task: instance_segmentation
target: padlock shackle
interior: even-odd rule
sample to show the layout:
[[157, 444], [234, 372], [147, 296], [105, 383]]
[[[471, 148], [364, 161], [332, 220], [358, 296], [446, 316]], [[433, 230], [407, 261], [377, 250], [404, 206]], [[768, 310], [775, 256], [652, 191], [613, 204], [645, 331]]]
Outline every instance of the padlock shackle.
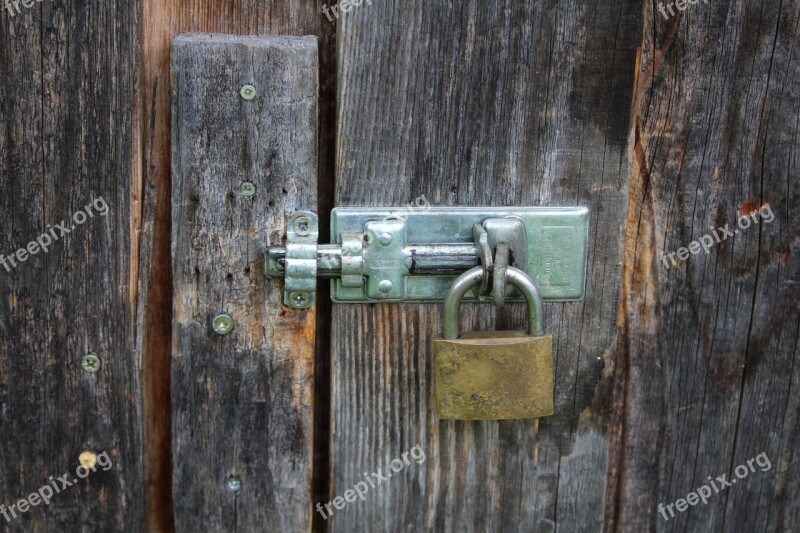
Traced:
[[[468, 291], [482, 282], [484, 274], [483, 267], [475, 267], [461, 275], [453, 284], [444, 302], [444, 327], [443, 338], [449, 340], [453, 340], [459, 337], [458, 321], [459, 317], [459, 309], [462, 299]], [[544, 332], [542, 301], [539, 291], [532, 279], [525, 272], [510, 266], [506, 268], [506, 280], [518, 289], [526, 298], [528, 305], [529, 335], [534, 336], [542, 336]]]

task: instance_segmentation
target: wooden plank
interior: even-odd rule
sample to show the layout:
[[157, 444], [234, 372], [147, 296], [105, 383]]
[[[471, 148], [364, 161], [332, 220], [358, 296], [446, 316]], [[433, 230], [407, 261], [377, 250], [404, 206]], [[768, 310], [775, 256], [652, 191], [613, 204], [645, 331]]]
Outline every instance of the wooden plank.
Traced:
[[[797, 3], [772, 0], [756, 3], [741, 1], [711, 5], [700, 3], [666, 18], [648, 3], [634, 112], [635, 128], [621, 323], [616, 379], [613, 489], [609, 493], [609, 530], [636, 531], [768, 531], [795, 530], [800, 519], [800, 363], [797, 352], [800, 332], [800, 229], [798, 159], [800, 143], [800, 46]], [[675, 516], [657, 511], [722, 475], [738, 483]], [[688, 260], [663, 263], [661, 254], [674, 252], [705, 236], [714, 237], [708, 252], [690, 253]], [[739, 215], [768, 204], [775, 220], [737, 229]], [[742, 480], [737, 478], [736, 468], [762, 454], [761, 465]], [[727, 225], [739, 232], [716, 243], [715, 230]]]
[[[134, 97], [135, 46], [138, 24], [136, 5], [92, 0], [84, 2], [47, 2], [31, 8], [4, 6], [0, 18], [0, 251], [8, 268], [0, 266], [0, 493], [5, 515], [0, 517], [0, 529], [17, 531], [98, 530], [141, 530], [144, 523], [144, 482], [142, 458], [139, 360], [134, 350], [136, 298], [131, 275], [136, 268], [131, 231], [131, 103]], [[21, 513], [17, 502], [66, 473], [66, 482], [74, 480], [80, 454], [87, 451], [100, 453], [104, 466], [80, 481]], [[15, 265], [6, 258], [39, 238], [45, 246]], [[102, 361], [98, 373], [83, 372], [80, 359], [91, 352]], [[50, 227], [57, 233], [48, 246], [44, 236]], [[68, 235], [55, 227], [63, 222]], [[15, 514], [6, 508], [17, 503]]]
[[[311, 522], [312, 420], [315, 311], [289, 311], [282, 306], [282, 285], [267, 280], [262, 273], [264, 249], [281, 241], [287, 216], [296, 210], [316, 208], [318, 80], [317, 37], [241, 37], [191, 33], [174, 39], [172, 64], [173, 110], [173, 274], [174, 286], [172, 370], [173, 493], [176, 529], [183, 531], [244, 529], [309, 530]], [[221, 337], [210, 329], [213, 318], [223, 312], [233, 317], [237, 329]], [[253, 84], [258, 95], [250, 102], [239, 96], [243, 84]], [[252, 198], [240, 194], [243, 181], [255, 183], [258, 192]], [[226, 482], [231, 475], [241, 479], [241, 491], [229, 491]]]
[[[439, 305], [333, 306], [333, 492], [338, 497], [357, 482], [419, 444], [427, 457], [423, 463], [414, 462], [355, 502], [335, 511], [330, 523], [334, 531], [554, 531], [588, 531], [602, 528], [606, 476], [617, 305], [629, 171], [626, 156], [636, 48], [641, 38], [640, 2], [569, 1], [556, 3], [474, 0], [465, 2], [371, 2], [353, 8], [339, 17], [339, 117], [337, 175], [338, 205], [405, 205], [423, 195], [434, 206], [527, 205], [586, 205], [592, 211], [587, 298], [581, 303], [545, 304], [545, 330], [555, 338], [555, 416], [534, 421], [478, 422], [439, 421], [432, 409], [431, 337], [441, 329]], [[495, 312], [492, 307], [469, 305], [462, 309], [464, 329], [522, 329], [526, 310], [519, 304]]]
[[[240, 34], [318, 35], [321, 77], [319, 135], [330, 135], [336, 117], [330, 112], [335, 100], [334, 76], [335, 72], [335, 25], [321, 23], [322, 15], [314, 2], [275, 0], [240, 0], [233, 3], [214, 0], [142, 0], [142, 113], [141, 128], [135, 132], [135, 142], [139, 145], [134, 170], [141, 196], [142, 212], [137, 228], [141, 233], [141, 259], [140, 294], [149, 304], [142, 307], [142, 343], [144, 431], [148, 500], [155, 503], [148, 510], [149, 529], [163, 531], [171, 529], [173, 518], [171, 499], [172, 491], [170, 413], [164, 406], [170, 404], [170, 360], [172, 317], [171, 239], [170, 115], [171, 109], [169, 74], [171, 41], [181, 32], [210, 32]], [[320, 197], [325, 204], [333, 200], [333, 142], [323, 141], [319, 145]], [[315, 438], [325, 442], [327, 433], [327, 415], [315, 417], [324, 423], [315, 430]], [[326, 356], [317, 362], [316, 379], [325, 381]], [[327, 321], [318, 321], [318, 329], [326, 327]], [[317, 312], [323, 313], [324, 298]], [[318, 343], [319, 349], [325, 349], [326, 343]], [[318, 337], [328, 337], [323, 331]], [[317, 483], [324, 484], [322, 476]]]

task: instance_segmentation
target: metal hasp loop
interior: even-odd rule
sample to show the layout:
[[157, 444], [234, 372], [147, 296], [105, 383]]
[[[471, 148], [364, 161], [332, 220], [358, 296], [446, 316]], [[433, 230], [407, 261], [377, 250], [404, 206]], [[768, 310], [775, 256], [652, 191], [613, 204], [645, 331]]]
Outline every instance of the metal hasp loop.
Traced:
[[[444, 339], [451, 340], [459, 338], [458, 318], [461, 301], [467, 292], [482, 282], [484, 274], [483, 267], [475, 267], [462, 275], [454, 282], [445, 300], [444, 307], [444, 328], [443, 335]], [[508, 266], [506, 270], [506, 278], [509, 283], [517, 288], [525, 297], [528, 303], [529, 335], [534, 336], [542, 336], [544, 331], [543, 324], [543, 315], [542, 300], [537, 286], [529, 276], [517, 268]]]
[[494, 305], [501, 307], [505, 305], [506, 290], [507, 284], [507, 270], [510, 266], [510, 248], [507, 242], [501, 242], [497, 244], [494, 262], [494, 268], [492, 278], [493, 286], [492, 295]]

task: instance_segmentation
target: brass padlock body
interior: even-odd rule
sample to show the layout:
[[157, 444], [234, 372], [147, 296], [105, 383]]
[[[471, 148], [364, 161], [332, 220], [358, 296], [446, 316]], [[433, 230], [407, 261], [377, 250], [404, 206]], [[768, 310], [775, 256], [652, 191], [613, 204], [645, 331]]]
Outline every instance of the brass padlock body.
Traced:
[[553, 415], [553, 379], [552, 336], [531, 336], [521, 331], [464, 332], [458, 339], [448, 340], [438, 336], [434, 339], [434, 384], [438, 415], [444, 419], [473, 420], [490, 420], [535, 418]]

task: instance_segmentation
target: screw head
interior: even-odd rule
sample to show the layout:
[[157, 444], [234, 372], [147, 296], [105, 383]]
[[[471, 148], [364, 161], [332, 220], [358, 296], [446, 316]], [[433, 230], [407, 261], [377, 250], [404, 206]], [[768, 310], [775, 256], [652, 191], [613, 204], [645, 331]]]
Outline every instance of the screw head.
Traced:
[[97, 463], [97, 454], [92, 451], [87, 451], [82, 452], [79, 456], [79, 463], [83, 466], [88, 469], [92, 469]]
[[234, 323], [233, 318], [226, 314], [222, 314], [217, 316], [213, 320], [212, 325], [213, 329], [217, 334], [222, 335], [226, 335], [231, 332], [234, 328]]
[[81, 362], [81, 366], [83, 370], [89, 373], [94, 373], [98, 372], [101, 366], [100, 359], [96, 356], [92, 354], [87, 354], [82, 358]]
[[241, 184], [240, 189], [240, 195], [247, 197], [251, 197], [255, 195], [256, 191], [256, 185], [251, 182], [246, 181]]
[[393, 284], [391, 281], [387, 280], [382, 280], [378, 285], [378, 289], [381, 293], [388, 294], [392, 292], [393, 288]]
[[301, 236], [307, 236], [311, 233], [312, 222], [310, 218], [306, 216], [300, 216], [294, 220], [294, 229], [297, 234]]
[[242, 486], [241, 480], [238, 476], [232, 475], [227, 478], [226, 483], [226, 487], [229, 491], [233, 492], [237, 492], [241, 490]]
[[380, 235], [378, 240], [381, 245], [386, 246], [390, 244], [391, 244], [393, 237], [391, 233], [385, 232]]
[[310, 298], [308, 292], [297, 291], [290, 294], [290, 301], [297, 307], [303, 307], [308, 304]]
[[249, 84], [247, 84], [241, 87], [240, 93], [241, 97], [245, 100], [249, 101], [253, 100], [256, 96], [256, 90], [254, 86]]

